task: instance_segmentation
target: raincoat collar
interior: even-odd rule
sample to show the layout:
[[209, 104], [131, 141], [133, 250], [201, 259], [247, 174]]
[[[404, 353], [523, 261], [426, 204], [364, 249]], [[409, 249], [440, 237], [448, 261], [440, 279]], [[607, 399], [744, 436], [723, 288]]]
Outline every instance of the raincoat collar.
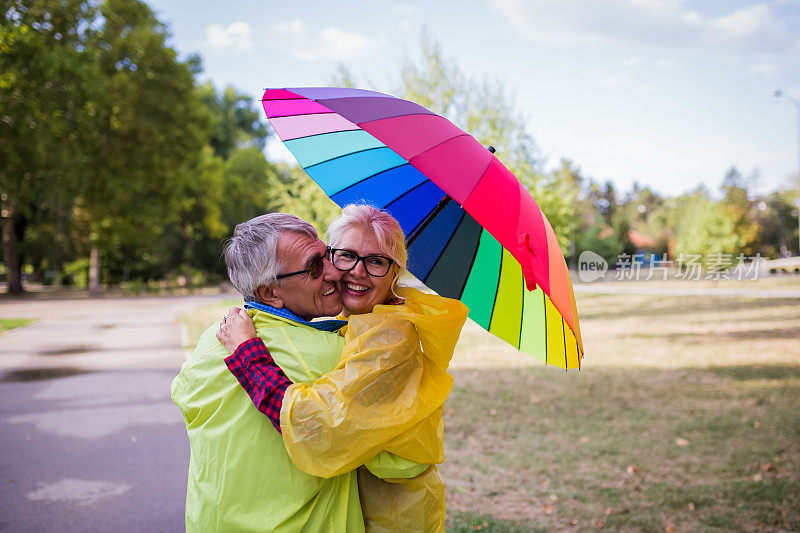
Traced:
[[344, 320], [337, 320], [307, 321], [285, 308], [276, 308], [259, 302], [251, 301], [246, 301], [244, 308], [248, 309], [252, 308], [277, 316], [323, 331], [337, 331], [348, 323]]

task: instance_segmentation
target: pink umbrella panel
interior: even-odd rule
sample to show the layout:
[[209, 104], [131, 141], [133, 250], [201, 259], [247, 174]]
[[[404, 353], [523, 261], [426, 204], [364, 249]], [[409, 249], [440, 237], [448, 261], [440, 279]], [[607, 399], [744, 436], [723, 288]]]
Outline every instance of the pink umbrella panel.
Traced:
[[[563, 368], [579, 368], [583, 353], [576, 303], [566, 265], [551, 225], [527, 190], [497, 158], [473, 138], [446, 119], [414, 103], [376, 92], [354, 88], [315, 88], [267, 89], [261, 99], [268, 119], [282, 141], [306, 171], [332, 200], [341, 206], [362, 200], [389, 211], [400, 223], [407, 236], [417, 230], [418, 236], [409, 247], [409, 271], [437, 293], [462, 300], [470, 309], [470, 319], [518, 349]], [[453, 199], [421, 232], [418, 228], [446, 195]]]

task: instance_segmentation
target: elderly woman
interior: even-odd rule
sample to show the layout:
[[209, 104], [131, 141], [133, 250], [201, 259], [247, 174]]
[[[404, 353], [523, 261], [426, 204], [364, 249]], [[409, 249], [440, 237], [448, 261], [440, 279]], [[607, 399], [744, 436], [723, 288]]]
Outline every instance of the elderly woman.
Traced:
[[269, 416], [282, 435], [288, 453], [300, 470], [326, 478], [359, 467], [359, 489], [366, 526], [369, 531], [444, 531], [444, 489], [434, 464], [444, 461], [442, 409], [453, 382], [446, 370], [468, 311], [459, 301], [396, 286], [406, 264], [407, 255], [403, 232], [396, 220], [385, 212], [367, 205], [348, 205], [328, 229], [328, 260], [343, 273], [337, 287], [348, 323], [342, 331], [346, 342], [338, 367], [311, 385], [291, 384], [280, 372], [262, 343], [251, 343], [256, 334], [249, 315], [234, 307], [216, 335], [233, 355], [225, 361], [261, 412]]

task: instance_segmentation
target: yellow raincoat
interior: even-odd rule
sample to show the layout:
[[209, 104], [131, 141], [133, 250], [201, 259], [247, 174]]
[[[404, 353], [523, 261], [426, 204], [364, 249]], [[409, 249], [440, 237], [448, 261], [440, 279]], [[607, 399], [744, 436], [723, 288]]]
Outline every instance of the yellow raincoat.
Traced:
[[[191, 357], [182, 367], [171, 388], [172, 397], [183, 413], [189, 437], [191, 452], [186, 507], [186, 528], [188, 532], [331, 532], [364, 532], [364, 524], [359, 498], [355, 470], [326, 478], [311, 475], [298, 469], [288, 456], [280, 435], [265, 416], [257, 410], [223, 361], [229, 352], [215, 338], [218, 323], [206, 330]], [[320, 331], [299, 323], [256, 310], [253, 315], [257, 333], [264, 341], [275, 361], [294, 383], [311, 383], [333, 369], [339, 361], [344, 341], [339, 335]]]
[[[435, 465], [413, 479], [389, 479], [395, 465], [398, 473], [407, 472], [414, 462], [434, 465], [444, 461], [442, 409], [454, 382], [447, 369], [468, 312], [462, 302], [405, 288], [398, 294], [406, 300], [403, 305], [377, 305], [371, 313], [349, 317], [341, 359], [336, 368], [313, 384], [297, 383], [286, 389], [281, 411], [281, 424], [284, 444], [293, 462], [303, 471], [322, 477], [336, 476], [365, 464], [358, 474], [362, 506], [368, 531], [444, 531], [444, 488]], [[384, 449], [396, 457], [379, 454]]]

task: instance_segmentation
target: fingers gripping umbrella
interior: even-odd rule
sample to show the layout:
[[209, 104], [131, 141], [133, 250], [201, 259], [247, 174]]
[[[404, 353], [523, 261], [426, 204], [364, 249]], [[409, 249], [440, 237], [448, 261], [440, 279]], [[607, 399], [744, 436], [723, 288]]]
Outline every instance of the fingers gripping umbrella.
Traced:
[[410, 272], [440, 295], [460, 299], [470, 308], [469, 316], [480, 326], [522, 351], [563, 368], [580, 368], [583, 350], [574, 295], [565, 262], [552, 227], [526, 189], [492, 153], [446, 119], [417, 104], [377, 92], [346, 88], [266, 89], [262, 101], [267, 116], [275, 131], [311, 178], [340, 206], [362, 200], [389, 211], [399, 222], [408, 238]]

